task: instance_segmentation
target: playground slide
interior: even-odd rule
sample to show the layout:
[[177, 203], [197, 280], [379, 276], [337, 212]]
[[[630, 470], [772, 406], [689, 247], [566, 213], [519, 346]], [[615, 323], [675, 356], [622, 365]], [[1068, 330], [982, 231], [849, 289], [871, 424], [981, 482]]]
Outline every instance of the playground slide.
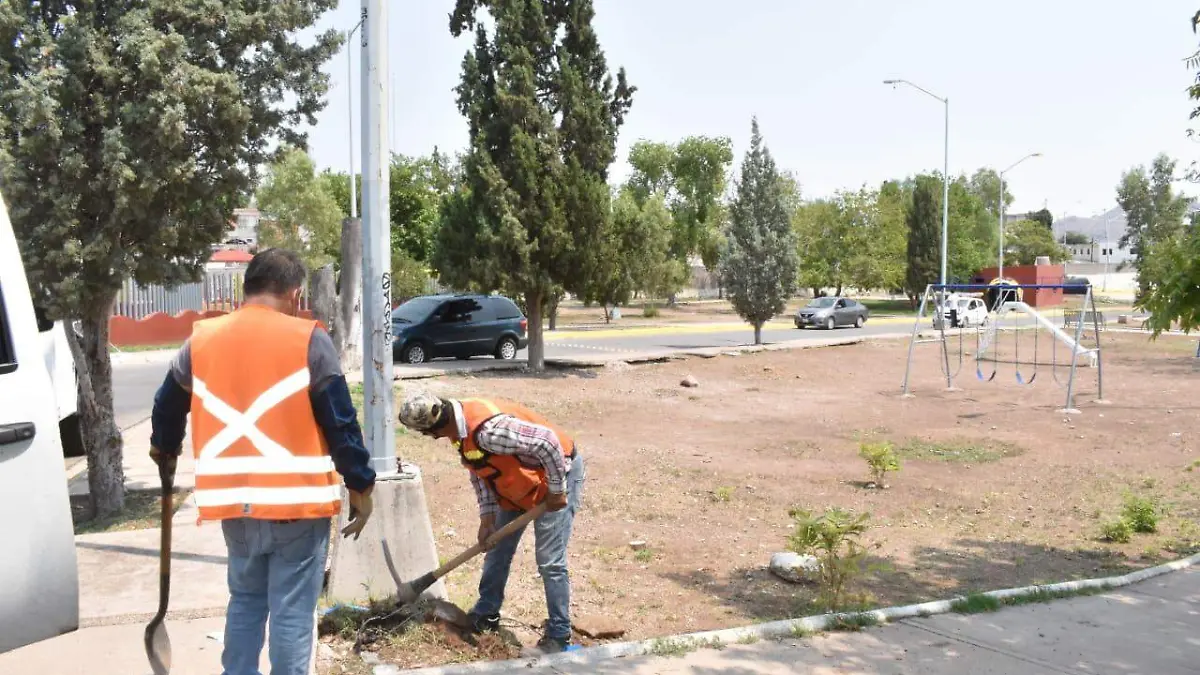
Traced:
[[[1023, 312], [1029, 315], [1043, 327], [1052, 333], [1058, 340], [1076, 353], [1081, 358], [1079, 365], [1094, 367], [1097, 359], [1095, 350], [1077, 345], [1073, 337], [1069, 335], [1051, 321], [1043, 316], [1025, 302], [1017, 301], [1009, 301], [1002, 304], [994, 325], [998, 328], [1000, 316], [1007, 312]], [[981, 355], [991, 345], [981, 344]], [[1085, 325], [1084, 330], [1089, 329]]]

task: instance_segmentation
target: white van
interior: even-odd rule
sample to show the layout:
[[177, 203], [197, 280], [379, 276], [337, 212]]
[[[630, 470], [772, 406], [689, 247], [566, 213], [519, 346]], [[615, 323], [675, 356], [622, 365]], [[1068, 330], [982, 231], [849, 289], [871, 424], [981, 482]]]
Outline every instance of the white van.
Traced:
[[[71, 396], [56, 395], [55, 379], [65, 388], [74, 389], [74, 377], [53, 378], [50, 368], [63, 369], [57, 350], [48, 364], [47, 342], [58, 343], [53, 331], [40, 331], [15, 236], [4, 203], [0, 197], [0, 514], [0, 539], [5, 549], [0, 558], [0, 652], [75, 630], [78, 626], [78, 581], [72, 523], [59, 429], [61, 420], [74, 414]], [[60, 398], [71, 414], [60, 417]], [[61, 347], [67, 347], [63, 333]]]

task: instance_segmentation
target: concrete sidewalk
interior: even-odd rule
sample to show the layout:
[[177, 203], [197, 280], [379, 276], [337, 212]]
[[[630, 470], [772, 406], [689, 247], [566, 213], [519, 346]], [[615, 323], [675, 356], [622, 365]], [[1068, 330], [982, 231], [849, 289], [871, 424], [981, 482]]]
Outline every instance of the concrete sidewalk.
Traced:
[[521, 669], [531, 675], [594, 674], [665, 675], [678, 673], [744, 675], [803, 673], [814, 675], [913, 675], [918, 674], [1037, 675], [1064, 674], [1180, 675], [1200, 673], [1200, 569], [1193, 567], [1116, 591], [972, 615], [950, 614], [914, 619], [856, 633], [838, 633], [695, 651], [680, 657], [635, 657], [590, 663]]

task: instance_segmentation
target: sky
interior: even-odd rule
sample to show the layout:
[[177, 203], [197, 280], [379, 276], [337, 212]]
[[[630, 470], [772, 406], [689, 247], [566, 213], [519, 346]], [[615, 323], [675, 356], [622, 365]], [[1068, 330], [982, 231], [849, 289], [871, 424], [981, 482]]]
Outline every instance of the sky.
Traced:
[[[1165, 151], [1185, 168], [1200, 155], [1200, 145], [1186, 137], [1192, 106], [1185, 93], [1194, 75], [1183, 62], [1200, 43], [1189, 22], [1198, 7], [1194, 0], [1010, 0], [1004, 3], [952, 0], [596, 0], [595, 27], [612, 71], [623, 65], [637, 91], [619, 139], [618, 160], [610, 177], [615, 183], [628, 175], [627, 148], [639, 139], [674, 142], [690, 135], [727, 136], [734, 142], [736, 168], [748, 146], [751, 116], [758, 116], [764, 137], [780, 168], [795, 173], [807, 199], [943, 167], [944, 105], [914, 89], [881, 84], [884, 79], [906, 79], [949, 100], [949, 173], [972, 173], [982, 165], [1002, 169], [1030, 153], [1041, 152], [1006, 175], [1016, 212], [1047, 207], [1057, 216], [1093, 214], [1112, 207], [1121, 173]], [[409, 155], [466, 148], [467, 126], [455, 107], [454, 91], [471, 37], [451, 38], [447, 21], [455, 0], [389, 0], [390, 149]], [[332, 78], [329, 104], [309, 131], [309, 149], [319, 167], [345, 171], [349, 165], [347, 55], [344, 49], [326, 67]], [[340, 7], [323, 18], [318, 28], [350, 29], [359, 21], [360, 0], [342, 0]], [[361, 167], [359, 105], [353, 102], [355, 165]], [[358, 39], [352, 41], [353, 97], [360, 96]], [[1181, 184], [1189, 193], [1200, 194], [1200, 185]]]

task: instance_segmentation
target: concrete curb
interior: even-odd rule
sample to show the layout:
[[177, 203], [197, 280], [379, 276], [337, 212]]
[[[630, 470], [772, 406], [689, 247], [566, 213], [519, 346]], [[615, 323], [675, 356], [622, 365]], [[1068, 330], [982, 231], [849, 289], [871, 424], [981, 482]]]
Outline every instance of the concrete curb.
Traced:
[[[848, 618], [864, 617], [882, 623], [904, 619], [950, 613], [955, 602], [966, 598], [957, 596], [951, 599], [859, 612], [818, 615], [735, 628], [678, 635], [633, 642], [615, 643], [529, 659], [518, 659], [406, 670], [390, 665], [374, 666], [373, 675], [463, 675], [471, 673], [489, 673], [512, 672], [527, 668], [589, 664], [622, 657], [651, 655], [655, 647], [664, 643], [680, 643], [698, 648], [736, 643], [740, 640], [777, 638], [823, 631]], [[981, 594], [999, 600], [1045, 593], [1116, 589], [1200, 564], [1200, 553], [1189, 557], [1121, 576], [997, 590]]]

